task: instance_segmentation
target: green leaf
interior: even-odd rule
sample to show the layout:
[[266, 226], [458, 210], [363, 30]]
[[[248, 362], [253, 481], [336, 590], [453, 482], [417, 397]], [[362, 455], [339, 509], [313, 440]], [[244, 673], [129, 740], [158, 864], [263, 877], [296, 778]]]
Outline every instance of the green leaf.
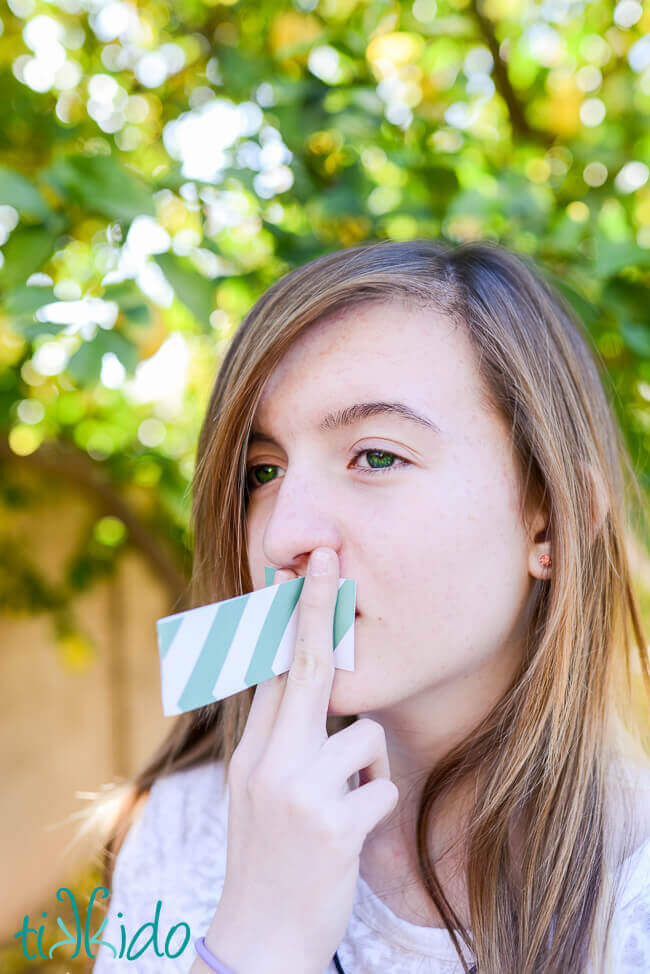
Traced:
[[0, 288], [9, 288], [22, 284], [46, 262], [53, 252], [58, 235], [45, 227], [20, 227], [12, 233], [3, 249], [4, 263], [0, 269]]
[[113, 329], [108, 331], [102, 330], [106, 347], [106, 351], [111, 352], [118, 358], [128, 374], [132, 376], [139, 361], [139, 357], [137, 347], [130, 341], [128, 337]]
[[44, 286], [28, 286], [24, 285], [14, 289], [4, 295], [4, 312], [11, 317], [32, 316], [38, 309], [57, 300], [52, 287]]
[[98, 329], [94, 338], [83, 343], [71, 357], [67, 366], [67, 371], [81, 384], [92, 384], [98, 381], [101, 373], [102, 359], [104, 354], [111, 352], [119, 359], [129, 375], [133, 374], [138, 363], [138, 355], [136, 347], [122, 334], [113, 330]]
[[[275, 253], [285, 259], [289, 259], [294, 264], [304, 263], [323, 254], [324, 250], [322, 241], [313, 233], [295, 233], [269, 221], [263, 219], [262, 222], [265, 229], [271, 234], [275, 241]], [[204, 246], [210, 247], [210, 242], [206, 241]], [[215, 253], [221, 253], [215, 246]]]
[[328, 216], [360, 216], [366, 214], [366, 209], [361, 195], [356, 187], [348, 182], [338, 184], [322, 193], [320, 201], [320, 208], [322, 213]]
[[643, 284], [642, 280], [634, 281], [627, 280], [619, 276], [611, 278], [607, 281], [602, 289], [599, 303], [601, 307], [607, 311], [615, 321], [639, 321], [647, 318], [648, 300], [648, 288]]
[[116, 302], [129, 322], [135, 326], [148, 326], [152, 320], [151, 310], [142, 293], [133, 278], [105, 286], [103, 300]]
[[563, 213], [560, 217], [551, 231], [547, 241], [547, 245], [552, 245], [555, 250], [571, 254], [575, 253], [585, 234], [583, 226]]
[[195, 270], [187, 259], [181, 259], [170, 253], [153, 255], [179, 300], [190, 310], [199, 322], [203, 325], [206, 332], [210, 332], [209, 317], [215, 307], [214, 292], [215, 288], [214, 283]]
[[627, 346], [639, 355], [646, 357], [650, 357], [650, 327], [646, 324], [626, 321], [622, 323], [621, 329], [624, 340]]
[[148, 304], [143, 303], [123, 309], [125, 316], [131, 324], [137, 327], [150, 325], [153, 319], [151, 309]]
[[28, 217], [40, 222], [45, 222], [51, 214], [50, 208], [34, 185], [19, 173], [5, 166], [0, 166], [0, 203], [12, 205], [22, 217]]
[[63, 323], [44, 321], [34, 321], [34, 314], [38, 309], [56, 301], [53, 287], [33, 286], [21, 286], [8, 292], [4, 297], [4, 311], [10, 320], [13, 328], [25, 338], [33, 341], [37, 336], [45, 334], [56, 335], [67, 326]]
[[650, 262], [650, 251], [641, 248], [631, 240], [612, 240], [601, 232], [596, 232], [594, 244], [595, 250], [595, 260], [593, 271], [597, 277], [607, 278], [614, 275], [624, 268], [630, 266], [648, 266]]
[[423, 184], [426, 185], [428, 193], [434, 198], [440, 202], [445, 201], [453, 197], [458, 190], [459, 183], [457, 174], [453, 169], [447, 166], [432, 165], [424, 167], [419, 167], [415, 170], [422, 180]]
[[73, 155], [56, 161], [43, 177], [62, 193], [69, 196], [88, 211], [101, 214], [117, 221], [130, 221], [140, 214], [155, 216], [155, 208], [150, 187], [133, 173], [122, 166], [116, 157], [103, 155]]
[[32, 318], [26, 317], [14, 319], [13, 326], [27, 340], [32, 341], [43, 335], [57, 335], [64, 329], [68, 327], [68, 323], [63, 323], [47, 321], [34, 321]]
[[[219, 49], [219, 65], [225, 88], [231, 97], [250, 92], [252, 85], [259, 83], [260, 77], [268, 76], [269, 72], [260, 73], [262, 69], [261, 58], [252, 58], [248, 56], [237, 47], [223, 45]], [[268, 67], [270, 70], [272, 62], [265, 58]]]

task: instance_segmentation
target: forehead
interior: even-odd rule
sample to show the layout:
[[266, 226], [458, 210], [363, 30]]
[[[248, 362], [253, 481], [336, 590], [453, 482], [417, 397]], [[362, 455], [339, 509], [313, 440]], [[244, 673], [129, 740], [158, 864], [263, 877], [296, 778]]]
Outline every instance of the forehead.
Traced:
[[323, 318], [309, 326], [293, 343], [267, 379], [256, 410], [254, 426], [264, 425], [280, 419], [285, 423], [297, 410], [311, 414], [313, 405], [322, 407], [320, 412], [348, 401], [352, 393], [365, 393], [376, 399], [386, 398], [398, 393], [432, 407], [445, 401], [452, 407], [464, 398], [468, 407], [475, 403], [480, 394], [472, 350], [464, 328], [434, 309], [409, 307], [399, 302], [367, 304]]

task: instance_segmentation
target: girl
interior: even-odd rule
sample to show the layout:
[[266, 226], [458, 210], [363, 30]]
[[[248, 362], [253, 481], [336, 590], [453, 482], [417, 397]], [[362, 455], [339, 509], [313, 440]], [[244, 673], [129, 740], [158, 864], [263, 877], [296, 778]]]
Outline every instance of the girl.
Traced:
[[[164, 953], [140, 940], [122, 960], [102, 945], [94, 970], [316, 974], [403, 974], [477, 971], [481, 974], [600, 974], [650, 970], [650, 768], [641, 730], [633, 721], [631, 670], [639, 660], [646, 693], [650, 694], [650, 672], [626, 546], [626, 484], [642, 497], [587, 337], [560, 296], [525, 259], [488, 240], [457, 246], [420, 240], [364, 245], [325, 255], [285, 275], [260, 298], [237, 330], [220, 368], [201, 430], [193, 488], [194, 606], [221, 600], [265, 586], [264, 565], [278, 569], [274, 582], [305, 576], [292, 670], [234, 696], [179, 716], [159, 751], [134, 779], [123, 812], [104, 850], [109, 921], [102, 938], [118, 946], [120, 920], [130, 935], [161, 908], [158, 945], [173, 925], [183, 923]], [[356, 579], [355, 672], [333, 669], [332, 620], [338, 577]], [[326, 560], [320, 574], [310, 573], [319, 552]]]

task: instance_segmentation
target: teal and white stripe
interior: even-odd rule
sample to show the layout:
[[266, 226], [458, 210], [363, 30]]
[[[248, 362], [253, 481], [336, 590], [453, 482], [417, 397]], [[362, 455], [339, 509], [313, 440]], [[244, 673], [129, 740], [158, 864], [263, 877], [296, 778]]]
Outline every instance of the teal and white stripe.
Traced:
[[[156, 622], [160, 660], [163, 713], [172, 716], [215, 702], [288, 670], [293, 659], [298, 617], [297, 605], [304, 582], [302, 577], [273, 586], [275, 570], [265, 566], [265, 588], [240, 596], [165, 617]], [[337, 668], [354, 671], [354, 618], [356, 598], [356, 582], [352, 579], [340, 579], [333, 623], [334, 664]]]

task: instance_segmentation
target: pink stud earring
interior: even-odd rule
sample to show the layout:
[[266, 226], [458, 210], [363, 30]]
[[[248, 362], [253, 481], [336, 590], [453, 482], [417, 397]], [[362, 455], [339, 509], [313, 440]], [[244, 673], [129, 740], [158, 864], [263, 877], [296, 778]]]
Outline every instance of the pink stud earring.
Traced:
[[548, 554], [544, 554], [539, 557], [539, 562], [545, 567], [550, 567], [551, 563], [551, 556]]

